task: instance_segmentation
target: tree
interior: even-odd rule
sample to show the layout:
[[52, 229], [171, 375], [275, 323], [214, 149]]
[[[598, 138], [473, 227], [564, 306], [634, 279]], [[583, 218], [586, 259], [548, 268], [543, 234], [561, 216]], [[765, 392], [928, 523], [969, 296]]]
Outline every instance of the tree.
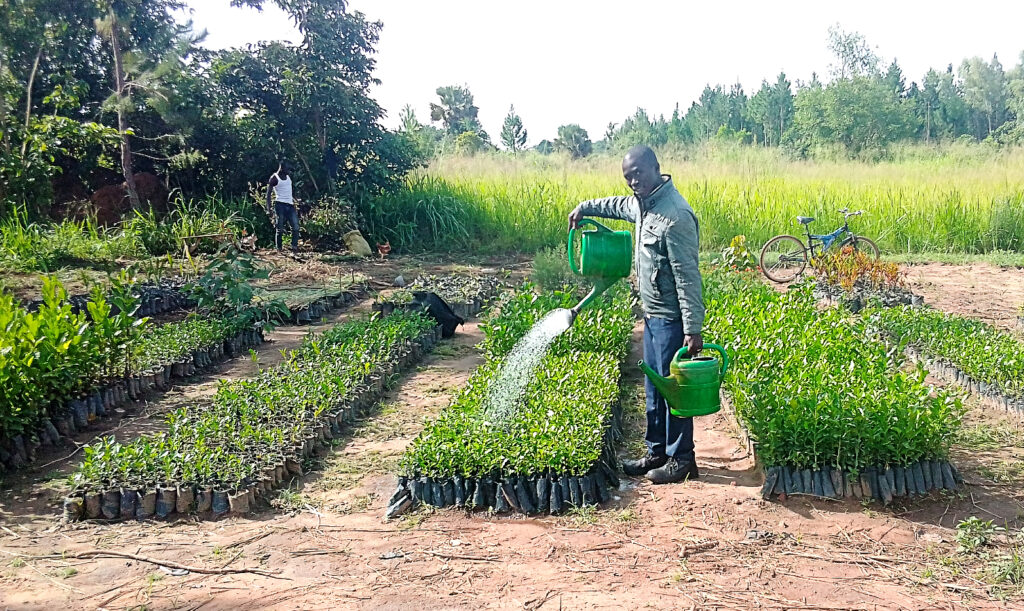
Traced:
[[727, 97], [721, 86], [711, 87], [709, 83], [704, 89], [698, 101], [693, 103], [687, 113], [686, 120], [695, 136], [701, 141], [706, 141], [716, 134], [721, 126], [727, 124], [729, 119], [729, 105]]
[[537, 145], [534, 150], [543, 155], [547, 155], [551, 154], [554, 150], [554, 144], [549, 140], [545, 139], [540, 141]]
[[441, 122], [446, 133], [452, 136], [456, 136], [467, 131], [472, 131], [482, 134], [483, 130], [478, 118], [478, 109], [474, 104], [474, 97], [467, 87], [457, 86], [445, 86], [437, 88], [436, 93], [439, 98], [439, 104], [431, 103], [431, 121]]
[[555, 148], [568, 152], [572, 159], [577, 159], [585, 157], [591, 153], [593, 149], [592, 143], [586, 130], [577, 124], [570, 124], [559, 126], [557, 131], [558, 135], [554, 143]]
[[879, 58], [864, 36], [856, 32], [845, 32], [838, 23], [828, 29], [828, 46], [836, 59], [836, 63], [830, 66], [833, 77], [837, 79], [845, 79], [857, 76], [873, 76], [878, 73]]
[[[111, 51], [114, 88], [109, 105], [114, 107], [117, 117], [117, 128], [121, 136], [121, 166], [128, 198], [132, 209], [137, 211], [141, 206], [135, 182], [131, 138], [134, 132], [129, 129], [127, 118], [133, 108], [132, 96], [136, 91], [154, 94], [159, 86], [160, 73], [155, 70], [146, 70], [145, 57], [141, 50], [131, 54], [133, 21], [156, 15], [156, 21], [164, 25], [161, 35], [169, 38], [164, 42], [167, 47], [173, 46], [170, 39], [179, 37], [186, 28], [178, 28], [168, 23], [171, 12], [183, 8], [183, 4], [174, 0], [102, 0], [103, 17], [96, 19], [97, 32], [109, 43]], [[135, 69], [129, 75], [128, 66]]]
[[[977, 57], [964, 61], [960, 68], [964, 98], [969, 107], [984, 116], [985, 136], [989, 136], [1005, 121], [1006, 115], [1007, 83], [1005, 74], [998, 58], [994, 55], [990, 64]], [[983, 134], [976, 132], [977, 137], [981, 138]]]
[[501, 133], [501, 138], [502, 142], [507, 149], [514, 154], [519, 151], [524, 149], [527, 139], [527, 131], [523, 126], [521, 119], [516, 113], [512, 105], [504, 121]]
[[748, 99], [743, 89], [741, 84], [737, 82], [730, 89], [727, 100], [727, 126], [734, 132], [739, 132], [744, 131], [748, 127], [746, 119], [746, 108], [748, 103]]
[[456, 137], [454, 146], [456, 155], [470, 156], [484, 150], [487, 145], [476, 131], [466, 131]]
[[402, 109], [399, 116], [401, 123], [401, 130], [412, 135], [422, 127], [417, 118], [414, 109], [407, 103]]
[[[416, 153], [403, 144], [408, 141], [389, 133], [379, 124], [384, 111], [369, 95], [369, 88], [379, 82], [373, 75], [375, 47], [383, 24], [368, 20], [360, 11], [349, 11], [345, 0], [271, 0], [289, 14], [303, 38], [296, 46], [271, 41], [225, 52], [213, 59], [211, 70], [223, 91], [226, 119], [234, 129], [245, 130], [239, 137], [238, 159], [230, 163], [238, 167], [274, 167], [282, 154], [294, 159], [304, 171], [298, 174], [310, 192], [321, 193], [340, 188], [349, 196], [361, 198], [395, 183], [416, 161]], [[232, 0], [232, 5], [262, 8], [265, 0]], [[240, 176], [236, 189], [244, 192], [246, 176]], [[232, 168], [223, 171], [235, 181]]]

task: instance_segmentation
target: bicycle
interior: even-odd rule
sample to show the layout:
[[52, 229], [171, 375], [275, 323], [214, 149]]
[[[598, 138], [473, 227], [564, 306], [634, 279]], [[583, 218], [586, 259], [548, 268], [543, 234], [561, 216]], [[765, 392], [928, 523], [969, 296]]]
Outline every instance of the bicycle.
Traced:
[[850, 246], [855, 250], [872, 254], [876, 260], [880, 257], [879, 248], [872, 240], [854, 233], [849, 226], [849, 218], [862, 215], [865, 211], [850, 212], [847, 207], [838, 211], [844, 215], [844, 225], [829, 234], [823, 235], [810, 234], [809, 225], [816, 218], [797, 215], [796, 220], [803, 226], [807, 234], [807, 245], [799, 237], [783, 234], [771, 238], [762, 249], [759, 260], [762, 273], [771, 281], [779, 283], [789, 282], [800, 276], [805, 270], [809, 260], [828, 250], [845, 234], [850, 234], [840, 244], [840, 249]]

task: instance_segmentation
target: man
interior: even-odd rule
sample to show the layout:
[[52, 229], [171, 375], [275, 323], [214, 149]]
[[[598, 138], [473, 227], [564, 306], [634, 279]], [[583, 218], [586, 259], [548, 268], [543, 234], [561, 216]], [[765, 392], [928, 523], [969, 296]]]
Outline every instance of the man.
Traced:
[[[575, 228], [585, 215], [625, 220], [635, 223], [636, 247], [636, 270], [641, 298], [645, 310], [644, 359], [659, 375], [669, 377], [670, 362], [679, 349], [685, 346], [689, 355], [694, 356], [703, 349], [702, 328], [705, 313], [698, 262], [698, 221], [691, 207], [675, 188], [669, 175], [662, 175], [654, 151], [644, 145], [629, 149], [622, 163], [623, 175], [634, 195], [610, 197], [582, 202], [569, 215], [569, 226]], [[623, 471], [630, 476], [645, 475], [656, 484], [676, 482], [699, 476], [694, 454], [692, 418], [679, 418], [671, 415], [668, 404], [648, 378], [646, 382], [647, 454], [641, 459], [623, 461]]]
[[277, 220], [275, 234], [275, 243], [278, 251], [282, 251], [282, 240], [286, 223], [289, 227], [291, 234], [291, 248], [294, 253], [298, 253], [299, 227], [298, 213], [293, 196], [293, 185], [290, 173], [290, 167], [287, 161], [282, 161], [278, 171], [271, 176], [268, 182], [266, 207], [268, 215], [271, 215], [271, 193], [274, 193], [274, 205]]

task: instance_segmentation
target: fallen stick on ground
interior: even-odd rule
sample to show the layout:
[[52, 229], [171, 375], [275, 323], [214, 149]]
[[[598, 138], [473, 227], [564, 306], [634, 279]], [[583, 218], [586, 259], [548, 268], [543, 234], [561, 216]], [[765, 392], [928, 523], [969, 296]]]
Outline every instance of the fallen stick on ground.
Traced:
[[215, 569], [189, 566], [170, 561], [152, 558], [135, 554], [103, 550], [89, 550], [83, 552], [34, 556], [18, 554], [15, 556], [28, 560], [65, 559], [69, 558], [84, 559], [107, 558], [124, 558], [149, 563], [174, 569], [179, 569], [200, 574], [214, 574], [218, 575], [248, 573], [280, 579], [290, 579], [279, 575], [280, 571], [271, 571], [254, 568], [243, 568], [235, 569], [227, 568]]
[[496, 562], [500, 561], [500, 558], [492, 557], [473, 556], [450, 554], [444, 554], [428, 550], [424, 553], [426, 553], [439, 558], [446, 559], [458, 559], [472, 561], [479, 561]]

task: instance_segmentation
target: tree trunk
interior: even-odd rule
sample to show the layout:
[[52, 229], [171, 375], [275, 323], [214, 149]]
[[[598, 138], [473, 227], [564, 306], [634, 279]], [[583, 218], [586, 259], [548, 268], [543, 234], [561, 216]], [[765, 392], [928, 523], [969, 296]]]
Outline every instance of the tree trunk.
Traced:
[[32, 92], [36, 75], [43, 50], [43, 45], [40, 45], [34, 60], [32, 69], [29, 76], [26, 87], [26, 100], [24, 126], [26, 132], [21, 151], [21, 156], [24, 157], [27, 149], [28, 141], [27, 132], [30, 123], [32, 103]]
[[926, 105], [926, 126], [925, 137], [926, 143], [930, 143], [931, 112], [931, 104], [929, 100]]
[[116, 92], [118, 103], [117, 109], [118, 129], [121, 135], [121, 161], [126, 188], [132, 210], [139, 210], [141, 206], [135, 183], [132, 165], [132, 155], [129, 136], [126, 132], [128, 128], [124, 109], [125, 97], [125, 84], [126, 76], [123, 69], [123, 61], [117, 29], [119, 24], [116, 17], [111, 10], [111, 31], [110, 35], [113, 54]]

